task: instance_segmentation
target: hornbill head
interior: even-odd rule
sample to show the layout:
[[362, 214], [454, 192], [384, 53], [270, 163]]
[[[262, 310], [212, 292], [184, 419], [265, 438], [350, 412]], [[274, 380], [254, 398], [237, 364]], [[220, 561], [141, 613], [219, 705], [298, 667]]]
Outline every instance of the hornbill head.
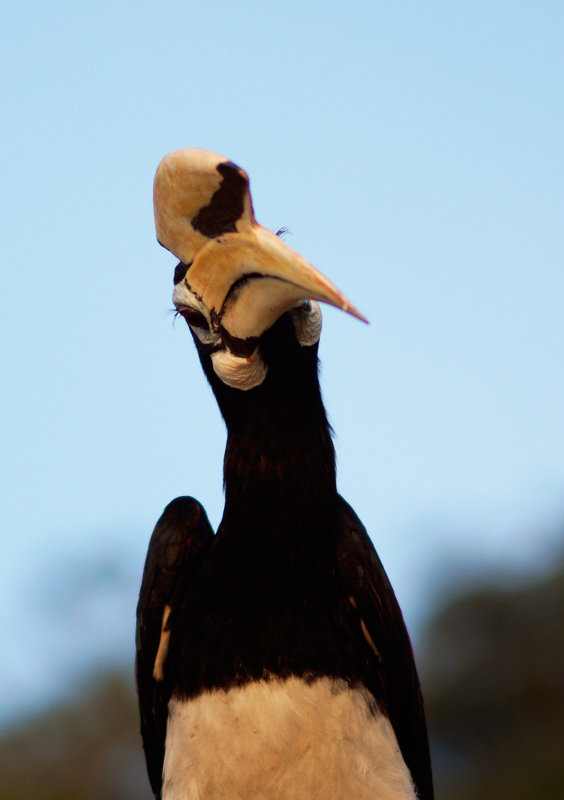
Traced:
[[261, 384], [269, 368], [261, 353], [261, 338], [285, 312], [290, 312], [297, 340], [300, 345], [312, 345], [318, 341], [321, 328], [321, 315], [317, 301], [328, 303], [364, 321], [364, 317], [330, 281], [273, 233], [258, 224], [255, 219], [247, 174], [238, 166], [220, 155], [199, 149], [187, 148], [170, 152], [160, 163], [155, 176], [154, 191], [155, 221], [158, 241], [180, 260], [175, 272], [173, 302], [177, 310], [186, 320], [200, 349], [210, 356], [214, 371], [225, 385], [247, 391]]

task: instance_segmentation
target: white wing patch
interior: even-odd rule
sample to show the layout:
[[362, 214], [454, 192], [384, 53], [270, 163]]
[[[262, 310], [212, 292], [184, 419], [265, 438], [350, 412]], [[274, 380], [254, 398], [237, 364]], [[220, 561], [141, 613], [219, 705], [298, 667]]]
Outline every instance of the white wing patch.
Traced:
[[273, 679], [227, 690], [207, 692], [191, 700], [172, 699], [170, 703], [164, 766], [163, 800], [337, 800], [416, 800], [413, 784], [401, 754], [390, 721], [375, 709], [373, 698], [366, 690], [352, 689], [344, 682], [326, 678], [307, 684], [296, 677], [284, 681]]

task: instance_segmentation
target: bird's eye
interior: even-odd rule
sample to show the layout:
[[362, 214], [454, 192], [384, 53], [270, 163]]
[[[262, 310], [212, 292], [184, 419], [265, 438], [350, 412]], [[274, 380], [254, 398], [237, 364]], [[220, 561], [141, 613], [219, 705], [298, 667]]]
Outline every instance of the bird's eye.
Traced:
[[186, 306], [184, 307], [178, 308], [178, 312], [187, 322], [190, 326], [200, 328], [208, 329], [208, 323], [203, 314], [195, 309]]

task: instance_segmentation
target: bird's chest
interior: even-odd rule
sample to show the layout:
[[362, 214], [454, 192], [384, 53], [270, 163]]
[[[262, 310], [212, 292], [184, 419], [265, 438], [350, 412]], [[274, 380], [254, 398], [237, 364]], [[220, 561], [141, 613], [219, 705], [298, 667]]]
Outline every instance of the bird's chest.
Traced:
[[172, 697], [169, 708], [163, 781], [163, 800], [313, 800], [413, 800], [415, 796], [410, 776], [401, 756], [391, 725], [375, 708], [370, 695], [364, 690], [350, 688], [345, 682], [324, 678], [308, 683], [294, 677], [288, 679], [253, 682], [241, 687], [205, 692], [187, 701]]
[[284, 677], [291, 675], [330, 675], [353, 679], [360, 677], [351, 673], [348, 623], [342, 610], [343, 600], [332, 568], [305, 569], [302, 563], [295, 569], [280, 559], [281, 563], [239, 564], [236, 569], [223, 569], [221, 565], [201, 582], [174, 620], [169, 661], [176, 672], [173, 682], [185, 696], [197, 694], [204, 689], [222, 688], [272, 675]]

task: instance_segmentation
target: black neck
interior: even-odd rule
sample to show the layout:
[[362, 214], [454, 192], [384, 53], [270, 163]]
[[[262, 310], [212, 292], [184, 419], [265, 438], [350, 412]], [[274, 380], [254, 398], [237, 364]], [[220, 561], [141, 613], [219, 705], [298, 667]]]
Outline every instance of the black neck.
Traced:
[[[341, 641], [341, 628], [334, 628], [335, 615], [341, 614], [335, 583], [339, 518], [334, 456], [331, 433], [321, 398], [317, 372], [317, 347], [299, 347], [290, 316], [286, 314], [260, 339], [261, 355], [269, 369], [262, 384], [246, 392], [228, 387], [214, 373], [209, 353], [196, 341], [202, 362], [227, 426], [228, 436], [224, 464], [226, 507], [210, 556], [182, 613], [178, 643], [182, 657], [173, 661], [179, 665], [174, 683], [187, 697], [205, 687], [226, 687], [273, 675], [321, 675], [352, 676], [352, 666], [346, 661], [347, 645]], [[199, 651], [195, 651], [192, 642], [203, 642]]]
[[261, 528], [277, 519], [285, 529], [292, 523], [292, 529], [306, 525], [311, 532], [311, 522], [316, 521], [315, 528], [319, 528], [323, 517], [332, 511], [336, 495], [335, 458], [330, 429], [321, 396], [318, 378], [317, 345], [302, 348], [297, 342], [290, 317], [286, 313], [261, 339], [261, 354], [268, 367], [266, 378], [260, 386], [245, 392], [225, 386], [213, 372], [209, 357], [201, 353], [202, 362], [226, 423], [228, 435], [224, 464], [224, 478], [226, 501], [223, 523], [244, 517], [248, 530]]

